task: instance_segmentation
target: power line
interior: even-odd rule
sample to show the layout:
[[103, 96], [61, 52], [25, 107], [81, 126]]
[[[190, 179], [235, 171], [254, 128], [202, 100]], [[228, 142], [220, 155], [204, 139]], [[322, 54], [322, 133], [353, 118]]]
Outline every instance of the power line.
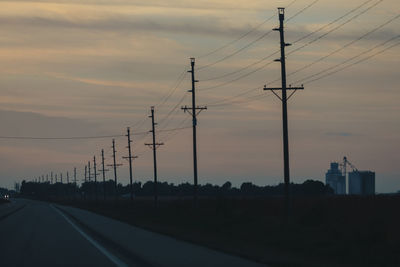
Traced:
[[158, 108], [162, 107], [175, 92], [179, 87], [183, 81], [187, 74], [186, 69], [185, 67], [185, 70], [180, 74], [171, 91], [160, 101], [154, 106], [157, 106]]
[[[275, 17], [275, 15], [272, 15], [274, 16], [269, 17], [251, 29], [239, 37], [213, 50], [212, 51], [205, 54], [197, 57], [198, 59], [210, 56], [210, 55], [214, 54], [219, 51], [224, 49], [237, 42], [241, 40], [247, 36], [252, 33], [266, 23]], [[298, 0], [294, 0], [285, 7], [287, 8], [293, 5]]]
[[[212, 107], [219, 107], [231, 105], [236, 105], [245, 104], [269, 97], [272, 95], [263, 93], [262, 94], [252, 95], [254, 96], [249, 96], [244, 99], [240, 99], [233, 101], [225, 102], [217, 104], [209, 105]], [[256, 88], [259, 89], [259, 88], [260, 87]]]
[[358, 6], [347, 12], [343, 15], [327, 24], [326, 24], [314, 31], [301, 37], [292, 43], [293, 44], [294, 44], [303, 40], [313, 35], [330, 26], [335, 23], [344, 18], [350, 14], [356, 11], [370, 2], [375, 0], [367, 0]]
[[[380, 0], [374, 4], [351, 18], [343, 23], [320, 36], [316, 38], [302, 46], [294, 50], [290, 51], [287, 55], [294, 54], [292, 53], [296, 52], [312, 43], [317, 41], [321, 39], [336, 30], [347, 24], [361, 15], [365, 13], [373, 8], [383, 1], [384, 0]], [[267, 66], [273, 63], [274, 62], [268, 62], [260, 67], [240, 76], [234, 79], [212, 86], [200, 89], [198, 90], [209, 90], [221, 87], [232, 83], [249, 76], [263, 69]], [[277, 53], [278, 52], [275, 52], [266, 57], [268, 58]], [[262, 61], [263, 61], [263, 59], [259, 61], [256, 63], [252, 65], [254, 65]]]
[[88, 139], [98, 139], [111, 138], [115, 138], [125, 136], [123, 135], [106, 135], [102, 136], [84, 136], [64, 137], [42, 137], [18, 136], [0, 136], [0, 139], [8, 139], [27, 140], [76, 140], [83, 139], [81, 140]]
[[[244, 46], [238, 49], [232, 53], [218, 60], [208, 64], [202, 66], [198, 68], [198, 71], [202, 70], [217, 64], [230, 58], [234, 56], [248, 48], [259, 41], [263, 39], [267, 36], [273, 31], [271, 30], [262, 35], [256, 39], [252, 41]], [[292, 16], [290, 19], [292, 19], [296, 17], [320, 1], [321, 0], [315, 0], [315, 1], [311, 3]], [[268, 17], [268, 21], [275, 17], [275, 15], [274, 15], [269, 18]]]
[[390, 42], [400, 37], [400, 35], [397, 35], [375, 46], [352, 57], [347, 59], [344, 61], [333, 66], [329, 67], [314, 74], [308, 76], [304, 78], [298, 80], [294, 83], [300, 83], [306, 81], [324, 73], [334, 69], [343, 65], [351, 61], [380, 47], [385, 45]]
[[[199, 89], [199, 91], [204, 91], [213, 89], [221, 87], [232, 83], [242, 79], [251, 75], [263, 69], [267, 66], [275, 62], [273, 61], [269, 62], [268, 62], [260, 67], [251, 71], [236, 78], [220, 84], [204, 88]], [[271, 57], [272, 53], [271, 55], [268, 57]]]
[[188, 95], [186, 91], [185, 93], [175, 106], [160, 120], [159, 125], [160, 125], [166, 121], [171, 115], [174, 111], [178, 109], [181, 104], [185, 99]]
[[236, 95], [224, 98], [214, 101], [206, 103], [207, 106], [216, 104], [234, 99], [247, 94], [253, 91], [257, 90], [261, 88], [262, 87], [258, 86], [257, 87], [249, 89], [243, 92]]
[[314, 5], [321, 0], [315, 0], [315, 1], [311, 3], [296, 13], [287, 19], [287, 23], [288, 22], [296, 17], [307, 10], [308, 9]]
[[[383, 53], [392, 48], [396, 46], [400, 45], [400, 42], [398, 42], [384, 49], [364, 58], [350, 64], [341, 68], [325, 74], [317, 78], [303, 82], [308, 84], [322, 79], [328, 76], [330, 76], [346, 69], [363, 62], [371, 58]], [[371, 49], [360, 54], [350, 59], [352, 60], [377, 48], [376, 46], [375, 48]], [[337, 65], [336, 67], [345, 63], [344, 62], [342, 63]], [[396, 38], [400, 37], [400, 35], [399, 34]], [[347, 60], [345, 61], [349, 61], [351, 60]]]
[[355, 43], [361, 40], [380, 29], [389, 24], [400, 17], [400, 15], [397, 15], [389, 20], [368, 32], [353, 40], [343, 46], [328, 54], [304, 66], [289, 74], [288, 76], [290, 76], [302, 71], [318, 63], [335, 54], [341, 51]]
[[[251, 42], [240, 48], [234, 52], [212, 63], [206, 64], [208, 65], [203, 65], [203, 66], [198, 68], [199, 71], [207, 68], [217, 64], [228, 59], [229, 58], [234, 56], [248, 48], [257, 42], [263, 39], [271, 33], [272, 33], [272, 30], [270, 30]], [[274, 16], [270, 18], [272, 19]]]
[[383, 2], [383, 0], [379, 0], [379, 1], [375, 3], [366, 9], [355, 15], [349, 19], [335, 27], [323, 34], [314, 39], [295, 49], [286, 54], [289, 55], [290, 55], [296, 52], [325, 37], [331, 33], [335, 31], [340, 28], [349, 23], [360, 16], [366, 13], [375, 7], [382, 2]]
[[[247, 36], [252, 33], [263, 25], [267, 22], [274, 18], [275, 15], [272, 16], [266, 19], [262, 22], [238, 38], [235, 39], [220, 47], [204, 55], [198, 57], [198, 58], [202, 58], [207, 57], [219, 51], [224, 49], [246, 37]], [[294, 2], [298, 0], [293, 1]], [[203, 67], [205, 67], [204, 65]]]
[[227, 77], [232, 75], [243, 71], [264, 61], [269, 58], [270, 58], [275, 55], [279, 53], [279, 50], [276, 50], [276, 51], [261, 59], [246, 66], [238, 70], [236, 70], [232, 72], [227, 73], [222, 75], [213, 77], [206, 79], [201, 79], [202, 82], [215, 80]]
[[[238, 73], [243, 71], [264, 61], [279, 53], [279, 50], [278, 50], [261, 59], [242, 68], [225, 74], [224, 75], [216, 76], [206, 79], [201, 79], [202, 82], [215, 80], [227, 77]], [[307, 38], [312, 35], [326, 28], [345, 17], [354, 12], [373, 0], [368, 0], [362, 4], [351, 10], [345, 14], [329, 23], [310, 33], [305, 35], [297, 40], [292, 43], [294, 44], [302, 40]], [[297, 15], [301, 14], [298, 11]], [[222, 86], [226, 84], [221, 85]], [[248, 76], [243, 76], [246, 77]], [[216, 86], [219, 87], [221, 86]]]

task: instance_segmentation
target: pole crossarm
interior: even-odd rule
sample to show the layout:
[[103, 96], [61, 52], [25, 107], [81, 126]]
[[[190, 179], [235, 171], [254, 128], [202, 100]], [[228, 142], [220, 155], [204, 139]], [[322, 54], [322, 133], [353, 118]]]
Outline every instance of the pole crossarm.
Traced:
[[156, 144], [150, 143], [145, 143], [145, 145], [151, 147], [149, 148], [153, 148], [153, 144], [154, 145], [156, 149], [161, 146], [165, 144], [162, 142], [160, 143], [154, 143]]
[[123, 166], [123, 164], [114, 164], [116, 165], [112, 164], [107, 164], [106, 166], [112, 167], [116, 167]]
[[[269, 88], [265, 86], [263, 89], [264, 90], [268, 90], [272, 92], [276, 97], [282, 101], [283, 101], [282, 97], [278, 95], [275, 91], [283, 90], [283, 88], [279, 88], [277, 87], [273, 88]], [[297, 90], [304, 90], [304, 86], [297, 87], [293, 87], [289, 86], [290, 87], [285, 88], [285, 90], [293, 90], [290, 95], [285, 99], [288, 100], [289, 100]]]
[[[193, 108], [191, 107], [189, 107], [185, 105], [186, 106], [182, 106], [181, 109], [185, 111], [183, 112], [188, 112], [189, 114], [193, 116], [192, 112]], [[202, 106], [204, 107], [198, 106], [193, 110], [198, 110], [198, 112], [196, 112], [196, 115], [198, 115], [202, 112], [200, 111], [207, 110], [207, 106]]]

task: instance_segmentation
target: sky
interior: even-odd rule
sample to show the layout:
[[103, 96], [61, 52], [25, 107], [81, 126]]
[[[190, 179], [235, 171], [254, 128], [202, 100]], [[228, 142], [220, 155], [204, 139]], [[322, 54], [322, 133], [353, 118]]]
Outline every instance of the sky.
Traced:
[[[179, 107], [191, 104], [190, 62], [190, 57], [196, 57], [197, 105], [209, 107], [198, 116], [198, 162], [200, 183], [221, 184], [229, 180], [237, 187], [243, 182], [252, 182], [259, 185], [275, 185], [283, 181], [282, 130], [281, 101], [270, 92], [263, 90], [264, 85], [280, 87], [280, 64], [272, 61], [279, 57], [279, 33], [271, 30], [279, 25], [277, 7], [285, 7], [285, 39], [293, 45], [286, 48], [288, 83], [294, 86], [304, 84], [305, 90], [296, 92], [288, 101], [291, 180], [297, 184], [309, 179], [324, 181], [330, 162], [342, 160], [344, 156], [360, 170], [376, 171], [376, 192], [395, 192], [400, 190], [400, 113], [399, 62], [400, 7], [397, 0], [356, 0], [352, 1], [304, 0], [247, 1], [207, 0], [194, 1], [184, 0], [112, 0], [60, 0], [26, 1], [0, 1], [0, 187], [12, 188], [14, 183], [52, 173], [71, 173], [77, 168], [78, 179], [82, 181], [84, 166], [95, 157], [100, 162], [101, 149], [105, 150], [106, 164], [112, 164], [112, 138], [57, 140], [10, 139], [5, 137], [49, 137], [116, 136], [117, 161], [124, 165], [118, 169], [119, 181], [126, 185], [129, 181], [128, 162], [121, 157], [127, 155], [126, 127], [131, 127], [134, 153], [138, 158], [133, 161], [134, 180], [143, 182], [153, 179], [153, 162], [151, 150], [143, 144], [151, 141], [150, 107], [155, 106], [157, 141], [165, 143], [157, 151], [159, 180], [174, 183], [193, 182], [191, 117]], [[107, 179], [113, 179], [112, 172], [107, 172]]]

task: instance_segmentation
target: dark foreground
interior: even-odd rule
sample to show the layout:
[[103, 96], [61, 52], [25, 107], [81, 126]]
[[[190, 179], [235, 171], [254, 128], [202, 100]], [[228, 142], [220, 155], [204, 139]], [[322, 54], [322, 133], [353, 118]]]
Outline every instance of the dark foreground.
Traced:
[[130, 266], [141, 267], [166, 266], [217, 267], [221, 266], [240, 267], [261, 267], [261, 264], [196, 245], [135, 227], [88, 211], [46, 202], [22, 199], [13, 200], [9, 204], [0, 205], [0, 266], [39, 266], [43, 267], [64, 266], [116, 266], [123, 267]]
[[0, 205], [4, 204], [9, 203], [9, 201], [5, 199], [1, 198], [0, 199]]
[[92, 201], [70, 200], [62, 203], [82, 208], [138, 226], [185, 240], [204, 245], [275, 266], [400, 266], [400, 215], [398, 211], [400, 204], [400, 196], [377, 196], [373, 197], [329, 197], [297, 198], [293, 200], [292, 213], [289, 225], [284, 224], [282, 218], [283, 199], [277, 198], [201, 198], [197, 209], [193, 208], [193, 200], [186, 198], [162, 198], [156, 210], [151, 198], [135, 199], [132, 203], [128, 200]]

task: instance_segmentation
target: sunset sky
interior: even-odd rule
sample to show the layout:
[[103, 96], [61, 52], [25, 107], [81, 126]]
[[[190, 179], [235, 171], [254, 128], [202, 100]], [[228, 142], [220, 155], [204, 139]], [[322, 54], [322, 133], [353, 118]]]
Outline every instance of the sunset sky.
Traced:
[[[400, 61], [399, 52], [400, 6], [397, 0], [356, 0], [352, 1], [302, 0], [247, 1], [243, 0], [167, 0], [72, 0], [14, 1], [0, 1], [0, 137], [62, 137], [124, 135], [129, 125], [133, 131], [134, 153], [140, 157], [134, 161], [134, 179], [141, 182], [153, 179], [153, 164], [151, 151], [144, 144], [150, 141], [150, 136], [142, 133], [151, 129], [150, 106], [155, 105], [159, 141], [166, 144], [158, 149], [159, 180], [173, 183], [192, 182], [192, 133], [190, 128], [174, 131], [161, 130], [191, 127], [191, 118], [179, 108], [190, 104], [190, 59], [196, 57], [197, 103], [209, 107], [199, 115], [198, 142], [199, 183], [221, 184], [229, 180], [236, 186], [248, 181], [260, 185], [274, 185], [283, 181], [281, 103], [272, 93], [262, 91], [263, 85], [280, 86], [280, 64], [272, 61], [279, 56], [279, 34], [271, 29], [278, 26], [277, 7], [286, 7], [286, 41], [294, 44], [287, 48], [288, 84], [304, 84], [305, 90], [295, 94], [289, 101], [289, 137], [292, 182], [299, 183], [309, 179], [325, 181], [325, 173], [331, 161], [341, 161], [344, 155], [360, 170], [376, 171], [376, 191], [393, 192], [400, 190]], [[104, 148], [107, 164], [111, 164], [111, 138], [83, 140], [20, 140], [0, 138], [0, 187], [12, 187], [14, 182], [54, 173], [71, 173], [77, 166], [79, 180], [83, 178], [84, 165]], [[118, 170], [120, 181], [125, 185], [129, 180], [127, 162], [120, 157], [127, 155], [127, 140], [124, 136], [116, 138], [118, 161], [125, 165]], [[109, 171], [106, 178], [114, 178]]]

